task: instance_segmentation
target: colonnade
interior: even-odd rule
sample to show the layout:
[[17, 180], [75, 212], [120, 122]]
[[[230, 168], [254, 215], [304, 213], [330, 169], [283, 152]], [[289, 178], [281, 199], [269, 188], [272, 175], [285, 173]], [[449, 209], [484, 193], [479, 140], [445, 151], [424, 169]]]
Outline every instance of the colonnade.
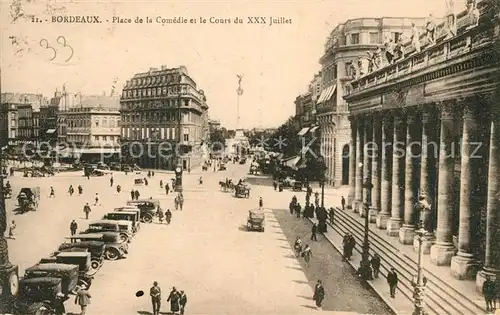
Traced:
[[321, 125], [321, 156], [325, 157], [325, 161], [327, 169], [326, 170], [325, 177], [326, 183], [331, 185], [335, 179], [335, 145], [334, 141], [335, 137], [335, 127], [331, 125]]
[[[403, 109], [379, 111], [368, 114], [351, 116], [351, 165], [349, 202], [353, 210], [363, 216], [368, 215], [377, 228], [386, 230], [389, 236], [398, 237], [402, 244], [414, 244], [415, 231], [420, 220], [424, 220], [426, 235], [424, 245], [424, 254], [430, 254], [431, 262], [437, 265], [451, 265], [451, 272], [457, 279], [471, 279], [477, 276], [478, 287], [484, 280], [485, 274], [500, 276], [500, 117], [492, 112], [490, 102], [484, 98], [475, 98]], [[458, 236], [454, 243], [453, 229], [455, 200], [459, 197], [454, 192], [455, 174], [460, 171]], [[431, 220], [425, 219], [416, 205], [420, 196], [425, 196], [430, 206]], [[478, 245], [477, 229], [484, 229], [484, 257], [476, 257], [474, 247]], [[482, 213], [486, 223], [482, 226], [475, 221]], [[368, 214], [364, 205], [367, 201], [369, 205]]]

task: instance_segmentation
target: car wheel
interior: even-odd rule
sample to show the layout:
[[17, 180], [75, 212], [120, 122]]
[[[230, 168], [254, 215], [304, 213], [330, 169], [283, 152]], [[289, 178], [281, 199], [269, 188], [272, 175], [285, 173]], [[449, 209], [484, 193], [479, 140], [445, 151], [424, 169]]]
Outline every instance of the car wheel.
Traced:
[[124, 242], [128, 242], [129, 238], [127, 234], [122, 233], [121, 235], [120, 233], [120, 240], [122, 240]]
[[266, 230], [263, 228], [262, 227], [261, 232], [264, 232]]
[[109, 260], [117, 260], [120, 256], [120, 255], [119, 251], [115, 248], [108, 248], [106, 252], [106, 258]]
[[96, 269], [98, 269], [100, 266], [101, 265], [99, 261], [95, 260], [92, 260], [90, 266], [91, 264], [91, 268]]

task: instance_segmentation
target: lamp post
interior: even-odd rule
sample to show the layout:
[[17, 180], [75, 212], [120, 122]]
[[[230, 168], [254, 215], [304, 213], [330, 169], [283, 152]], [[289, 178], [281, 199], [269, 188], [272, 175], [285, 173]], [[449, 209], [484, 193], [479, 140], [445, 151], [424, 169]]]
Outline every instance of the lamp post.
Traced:
[[181, 150], [181, 146], [182, 136], [181, 138], [182, 130], [181, 122], [182, 118], [181, 107], [183, 91], [182, 90], [182, 85], [178, 86], [177, 111], [178, 115], [177, 120], [177, 125], [178, 129], [177, 134], [176, 160], [175, 174], [176, 180], [176, 184], [174, 190], [177, 192], [183, 192], [182, 182], [183, 166], [181, 155], [179, 151]]
[[412, 285], [414, 289], [414, 310], [413, 315], [425, 315], [427, 314], [424, 309], [425, 305], [424, 297], [424, 293], [427, 280], [422, 274], [422, 257], [423, 255], [422, 246], [425, 236], [427, 232], [423, 227], [423, 223], [422, 219], [419, 223], [419, 229], [415, 231], [416, 235], [415, 239], [418, 241], [418, 262], [417, 269], [416, 282], [412, 280]]
[[[364, 236], [362, 250], [362, 259], [360, 265], [360, 273], [361, 277], [365, 280], [372, 280], [372, 272], [370, 264], [369, 253], [369, 218], [368, 213], [370, 205], [369, 193], [373, 186], [369, 178], [368, 178], [364, 184], [363, 183], [363, 188], [367, 190], [366, 199], [364, 203], [364, 209], [366, 214], [364, 217]], [[361, 168], [363, 167], [363, 163], [359, 163], [359, 167]]]
[[324, 193], [325, 179], [326, 165], [325, 160], [323, 156], [320, 156], [318, 159], [321, 174], [320, 175], [321, 195], [321, 208], [325, 209], [324, 208]]

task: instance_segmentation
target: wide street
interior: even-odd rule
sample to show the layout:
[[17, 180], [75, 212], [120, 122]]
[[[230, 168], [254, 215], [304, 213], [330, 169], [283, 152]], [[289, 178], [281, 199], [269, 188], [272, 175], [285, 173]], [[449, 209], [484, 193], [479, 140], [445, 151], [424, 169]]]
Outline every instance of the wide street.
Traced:
[[[312, 299], [314, 285], [318, 279], [323, 279], [326, 292], [323, 313], [390, 314], [389, 310], [378, 297], [359, 282], [353, 272], [331, 245], [318, 236], [318, 242], [312, 243], [313, 258], [308, 268], [294, 256], [292, 248], [295, 237], [300, 236], [307, 244], [310, 228], [308, 221], [291, 217], [286, 207], [293, 193], [289, 191], [278, 193], [273, 191], [268, 178], [249, 178], [252, 188], [250, 199], [235, 198], [233, 194], [221, 192], [217, 184], [227, 176], [235, 181], [247, 175], [248, 165], [228, 164], [228, 170], [223, 172], [194, 172], [184, 176], [185, 206], [183, 211], [174, 211], [173, 195], [166, 196], [159, 186], [160, 179], [167, 183], [174, 174], [157, 173], [149, 182], [149, 187], [138, 187], [142, 198], [159, 198], [163, 209], [170, 208], [173, 212], [172, 224], [168, 225], [156, 222], [143, 226], [132, 242], [126, 259], [106, 262], [97, 274], [90, 291], [93, 297], [88, 314], [150, 314], [151, 305], [148, 293], [153, 281], [158, 281], [162, 289], [162, 312], [169, 312], [169, 304], [165, 301], [172, 286], [185, 291], [188, 297], [187, 314], [302, 314], [318, 312]], [[102, 206], [92, 206], [91, 219], [99, 219], [105, 213], [129, 200], [135, 174], [114, 173], [115, 185], [120, 184], [124, 190], [119, 195], [114, 187], [109, 187], [109, 176], [88, 180], [80, 173], [62, 173], [50, 178], [23, 178], [18, 174], [10, 179], [15, 196], [21, 187], [40, 186], [42, 191], [40, 211], [9, 216], [17, 222], [17, 239], [9, 241], [10, 260], [19, 265], [21, 272], [55, 249], [69, 233], [69, 222], [76, 218], [81, 229], [87, 228], [82, 209], [85, 203], [93, 204], [96, 191], [100, 196]], [[244, 229], [249, 209], [257, 207], [259, 195], [263, 197], [266, 210], [266, 229], [265, 233], [249, 232]], [[80, 183], [84, 188], [83, 196], [76, 194], [70, 197], [66, 191], [71, 183], [76, 188]], [[67, 304], [68, 311], [77, 314], [78, 310], [71, 299]], [[51, 184], [56, 189], [56, 198], [48, 199]], [[8, 210], [14, 209], [15, 198], [8, 201]], [[200, 187], [196, 181], [202, 175], [205, 184]], [[142, 290], [146, 294], [136, 298], [136, 292]], [[302, 193], [299, 199], [302, 203], [304, 198]]]

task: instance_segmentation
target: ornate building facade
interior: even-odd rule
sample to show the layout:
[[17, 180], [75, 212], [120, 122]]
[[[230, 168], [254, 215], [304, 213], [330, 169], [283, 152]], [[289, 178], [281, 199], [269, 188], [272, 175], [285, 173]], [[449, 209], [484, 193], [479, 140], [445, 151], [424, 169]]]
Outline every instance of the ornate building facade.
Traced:
[[367, 52], [376, 52], [385, 41], [399, 42], [403, 38], [409, 38], [413, 22], [419, 29], [423, 29], [425, 18], [362, 18], [349, 20], [337, 26], [331, 33], [325, 45], [325, 52], [320, 59], [322, 79], [322, 89], [316, 105], [317, 120], [320, 127], [321, 153], [325, 158], [327, 169], [327, 182], [333, 186], [349, 185], [349, 157], [352, 150], [349, 144], [350, 138], [350, 125], [348, 117], [349, 113], [347, 104], [343, 97], [349, 90], [349, 82], [363, 72], [363, 68], [367, 63]]
[[[200, 165], [202, 158], [203, 147], [208, 138], [209, 129], [208, 118], [208, 107], [204, 91], [198, 89], [196, 83], [189, 75], [186, 67], [170, 68], [163, 66], [159, 69], [151, 67], [148, 72], [138, 73], [128, 80], [123, 90], [120, 103], [121, 121], [121, 133], [123, 141], [122, 152], [134, 157], [138, 165], [142, 167], [160, 169], [174, 169], [177, 158], [180, 158], [184, 169], [188, 169]], [[143, 154], [140, 154], [139, 147], [142, 147]]]
[[[433, 264], [450, 266], [450, 271], [457, 279], [475, 279], [479, 293], [486, 276], [499, 277], [500, 273], [500, 145], [500, 90], [497, 79], [500, 75], [500, 56], [498, 51], [500, 28], [497, 11], [484, 1], [478, 3], [478, 10], [472, 7], [456, 16], [450, 14], [444, 23], [438, 25], [432, 37], [423, 34], [417, 42], [404, 45], [405, 57], [366, 74], [351, 82], [352, 88], [346, 97], [351, 113], [351, 141], [354, 151], [351, 163], [351, 176], [356, 179], [350, 183], [349, 201], [356, 212], [363, 216], [368, 215], [378, 228], [386, 230], [389, 236], [398, 237], [402, 244], [414, 244], [415, 227], [422, 223], [427, 232], [424, 250]], [[421, 208], [415, 206], [422, 199], [428, 201], [428, 206]], [[366, 201], [370, 206], [368, 214], [363, 206]], [[475, 12], [482, 12], [478, 20]]]

